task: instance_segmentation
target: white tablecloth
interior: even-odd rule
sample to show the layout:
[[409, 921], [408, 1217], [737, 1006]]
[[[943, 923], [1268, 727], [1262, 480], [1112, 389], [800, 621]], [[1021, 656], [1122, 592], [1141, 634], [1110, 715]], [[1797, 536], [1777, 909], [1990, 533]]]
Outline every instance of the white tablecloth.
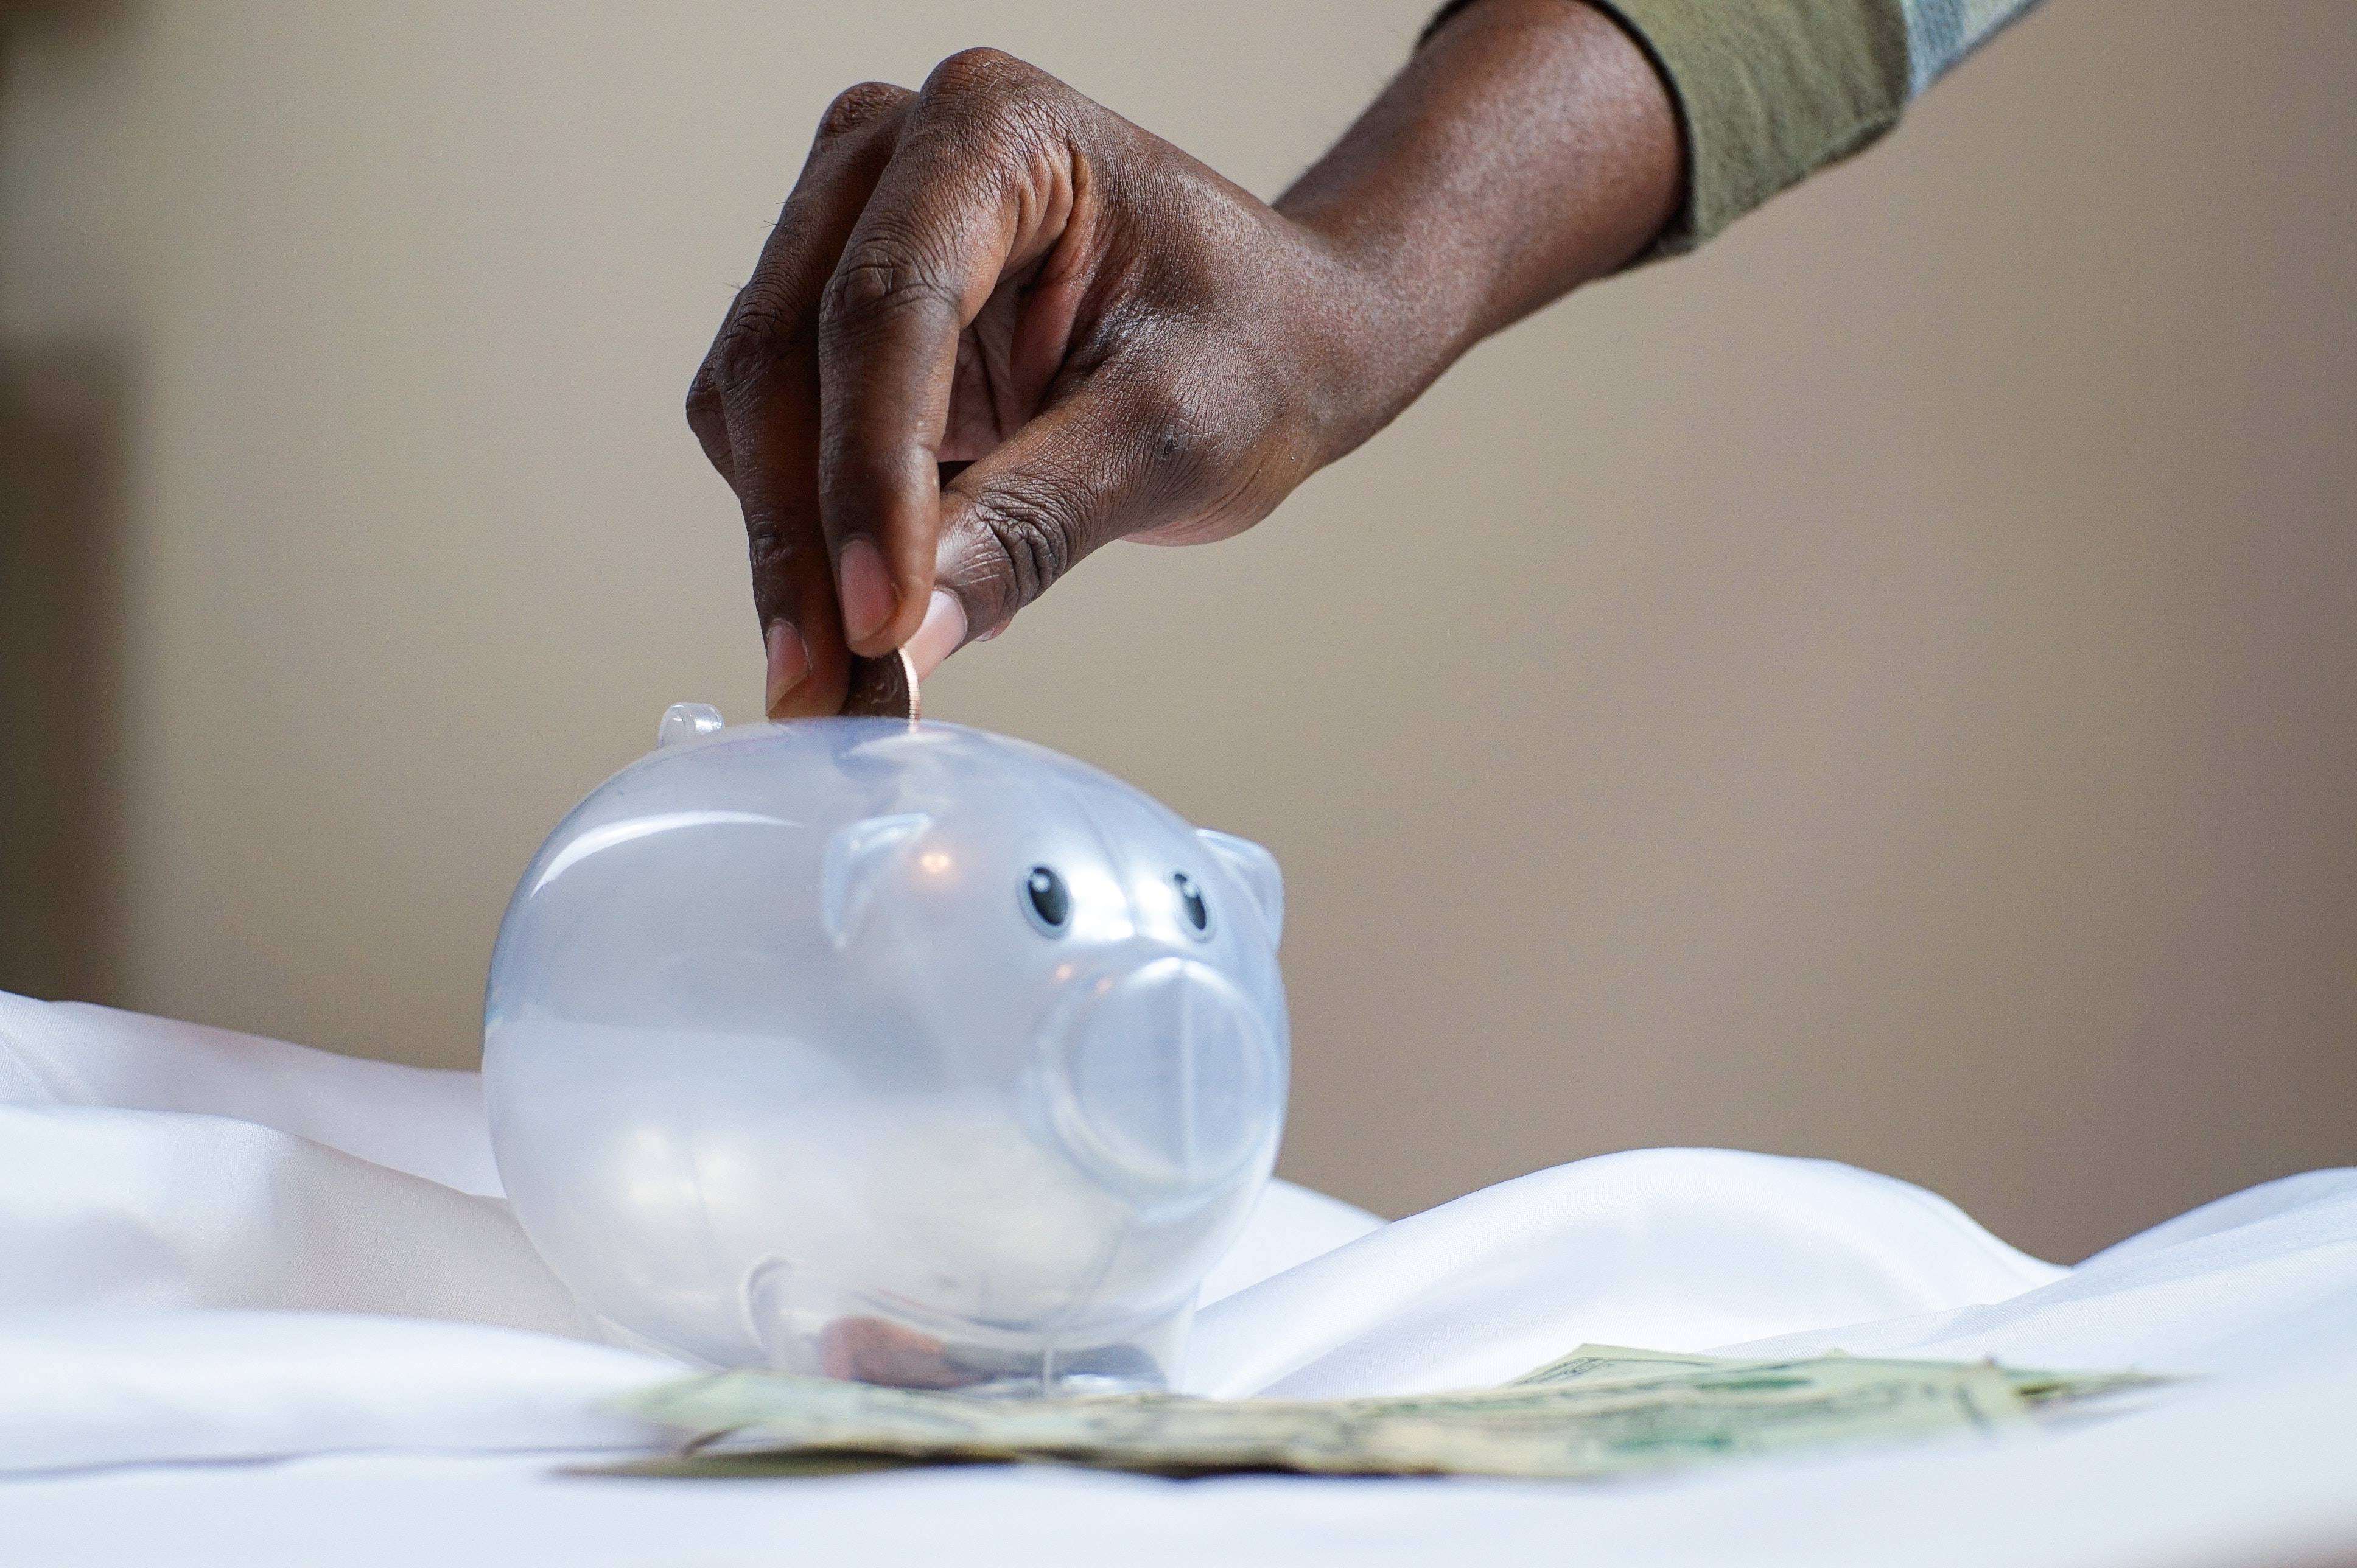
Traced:
[[1691, 1149], [1618, 1154], [1535, 1174], [1390, 1225], [1307, 1190], [1276, 1183], [1243, 1240], [1208, 1284], [1183, 1382], [1200, 1392], [1323, 1395], [1497, 1382], [1586, 1340], [1674, 1348], [1820, 1349], [2205, 1374], [2145, 1410], [2068, 1429], [1740, 1466], [1626, 1484], [1233, 1479], [1185, 1483], [1054, 1471], [963, 1470], [798, 1481], [661, 1483], [566, 1477], [563, 1465], [651, 1440], [600, 1404], [676, 1368], [595, 1342], [499, 1198], [475, 1075], [392, 1067], [138, 1015], [0, 995], [0, 1562], [375, 1563], [932, 1562], [1487, 1561], [2126, 1563], [2318, 1562], [2357, 1557], [2357, 1171], [2318, 1172], [2222, 1199], [2065, 1271], [2010, 1250], [1943, 1199], [1897, 1181], [1827, 1163]]

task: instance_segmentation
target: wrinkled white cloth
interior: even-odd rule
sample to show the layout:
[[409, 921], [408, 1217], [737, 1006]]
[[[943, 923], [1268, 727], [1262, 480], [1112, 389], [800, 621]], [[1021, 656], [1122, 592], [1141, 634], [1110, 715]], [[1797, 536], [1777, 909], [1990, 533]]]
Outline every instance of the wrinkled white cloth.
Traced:
[[2065, 1433], [1906, 1444], [1871, 1453], [1773, 1460], [1616, 1484], [1233, 1477], [1185, 1483], [1032, 1466], [921, 1471], [809, 1481], [654, 1482], [567, 1476], [556, 1455], [337, 1455], [267, 1466], [120, 1467], [0, 1483], [0, 1558], [15, 1568], [173, 1564], [175, 1568], [502, 1568], [792, 1563], [797, 1567], [1203, 1568], [1210, 1564], [1653, 1568], [2318, 1568], [2356, 1562], [2357, 1355], [2195, 1389], [2158, 1409]]
[[334, 1450], [623, 1448], [644, 1444], [650, 1434], [634, 1423], [599, 1413], [606, 1400], [678, 1374], [678, 1368], [651, 1357], [575, 1339], [443, 1321], [320, 1311], [132, 1311], [101, 1308], [0, 1314], [0, 1471], [27, 1472], [145, 1461], [240, 1460]]
[[1600, 1156], [1501, 1184], [1376, 1230], [1212, 1305], [1199, 1316], [1187, 1381], [1205, 1394], [1318, 1397], [1475, 1387], [1504, 1381], [1586, 1341], [1689, 1350], [1814, 1326], [1909, 1316], [1964, 1303], [2003, 1301], [2066, 1274], [1998, 1241], [1951, 1204], [1910, 1185], [1835, 1164], [1710, 1150], [1654, 1150]]
[[[1921, 1517], [1953, 1487], [2013, 1487], [2009, 1509], [2032, 1510], [2072, 1474], [2091, 1516], [2030, 1544], [1951, 1523], [1937, 1561], [2135, 1562], [2134, 1541], [2229, 1556], [2357, 1542], [2357, 1171], [2315, 1172], [2220, 1200], [2067, 1270], [2024, 1256], [1921, 1188], [1834, 1164], [1705, 1150], [1656, 1150], [1593, 1158], [1506, 1183], [1392, 1225], [1304, 1188], [1275, 1183], [1243, 1239], [1207, 1282], [1183, 1383], [1207, 1394], [1325, 1395], [1473, 1386], [1506, 1379], [1584, 1341], [1778, 1352], [1825, 1349], [2218, 1375], [2150, 1410], [2060, 1436], [1731, 1469], [1706, 1478], [1585, 1488], [1246, 1481], [1179, 1488], [1115, 1477], [933, 1474], [748, 1491], [550, 1479], [547, 1451], [627, 1448], [654, 1436], [601, 1411], [615, 1394], [678, 1371], [663, 1359], [597, 1344], [500, 1197], [476, 1075], [398, 1068], [154, 1018], [0, 995], [0, 1516], [48, 1521], [13, 1540], [50, 1541], [58, 1562], [140, 1557], [128, 1520], [170, 1507], [192, 1561], [308, 1561], [296, 1535], [251, 1556], [253, 1519], [313, 1508], [317, 1530], [397, 1532], [455, 1498], [480, 1551], [431, 1531], [373, 1557], [341, 1534], [340, 1561], [518, 1561], [514, 1519], [545, 1519], [574, 1561], [644, 1561], [694, 1514], [698, 1542], [762, 1541], [761, 1507], [791, 1506], [801, 1537], [850, 1555], [861, 1524], [915, 1561], [982, 1538], [1008, 1560], [1205, 1561], [1248, 1539], [1291, 1542], [1278, 1554], [1369, 1563], [1469, 1554], [1539, 1557], [1576, 1527], [1592, 1559], [1879, 1561], [1855, 1489], [1872, 1470]], [[899, 1498], [956, 1502], [963, 1523], [941, 1541], [914, 1526]], [[92, 1467], [319, 1455], [263, 1471]], [[1789, 1528], [1712, 1536], [1751, 1507], [1774, 1509]], [[1042, 1507], [1079, 1509], [1078, 1524], [1050, 1538], [1025, 1521]], [[1802, 1509], [1843, 1497], [1842, 1534]], [[395, 1460], [394, 1452], [536, 1455]], [[2173, 1466], [2186, 1477], [2182, 1498], [2154, 1489]]]

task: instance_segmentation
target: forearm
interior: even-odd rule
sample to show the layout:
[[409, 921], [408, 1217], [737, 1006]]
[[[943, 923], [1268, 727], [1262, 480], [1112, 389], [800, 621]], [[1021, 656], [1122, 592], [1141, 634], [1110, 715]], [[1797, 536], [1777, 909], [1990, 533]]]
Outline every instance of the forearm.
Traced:
[[1380, 429], [1473, 344], [1642, 252], [1680, 208], [1683, 180], [1679, 120], [1668, 90], [1641, 48], [1610, 18], [1573, 0], [1483, 0], [1445, 25], [1326, 156], [1276, 202], [1278, 212], [1324, 237], [1354, 283], [1333, 456]]
[[993, 636], [1085, 554], [1116, 537], [1190, 543], [1230, 536], [1266, 517], [1299, 482], [1380, 430], [1473, 344], [1597, 275], [1697, 243], [1746, 209], [1881, 134], [1919, 91], [2026, 0], [1459, 0], [1445, 11], [1407, 68], [1275, 209], [1036, 68], [986, 48], [951, 56], [915, 91], [871, 82], [846, 91], [824, 115], [802, 177], [689, 391], [689, 423], [743, 508], [773, 717], [839, 711], [852, 658], [908, 650], [924, 671], [969, 638]]

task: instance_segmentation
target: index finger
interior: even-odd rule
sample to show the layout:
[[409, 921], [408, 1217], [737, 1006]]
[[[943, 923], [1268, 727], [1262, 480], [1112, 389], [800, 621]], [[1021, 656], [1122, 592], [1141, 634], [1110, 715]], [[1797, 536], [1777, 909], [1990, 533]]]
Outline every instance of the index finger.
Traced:
[[1065, 91], [1050, 78], [995, 51], [972, 50], [942, 62], [912, 103], [897, 147], [830, 279], [820, 312], [820, 515], [834, 565], [845, 638], [853, 650], [872, 656], [900, 647], [917, 631], [929, 598], [940, 525], [939, 460], [961, 337], [1004, 278], [1047, 255], [1065, 232], [1076, 205], [1076, 162], [1042, 103]]
[[818, 415], [817, 322], [823, 290], [889, 156], [901, 113], [914, 95], [889, 84], [869, 82], [841, 93], [823, 117], [804, 169], [770, 236], [751, 281], [739, 292], [690, 391], [689, 418], [712, 461], [737, 493], [747, 530], [755, 605], [770, 664], [766, 706], [771, 717], [834, 713], [841, 702], [848, 669], [816, 495]]

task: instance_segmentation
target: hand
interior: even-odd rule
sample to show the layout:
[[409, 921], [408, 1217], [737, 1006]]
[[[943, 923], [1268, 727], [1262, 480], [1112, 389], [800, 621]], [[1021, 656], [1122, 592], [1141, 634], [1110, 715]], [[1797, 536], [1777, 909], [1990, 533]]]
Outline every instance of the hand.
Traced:
[[[1468, 198], [1430, 177], [1497, 164], [1475, 141], [1496, 77], [1605, 45], [1611, 67], [1650, 84], [1667, 138], [1668, 197], [1675, 197], [1675, 123], [1643, 57], [1609, 21], [1562, 0], [1489, 0], [1453, 23], [1326, 161], [1275, 209], [1046, 74], [995, 50], [953, 55], [915, 92], [875, 82], [848, 90], [828, 109], [797, 187], [689, 390], [689, 423], [743, 506], [768, 660], [771, 716], [835, 713], [843, 703], [852, 651], [872, 657], [906, 645], [924, 674], [967, 639], [993, 636], [1082, 556], [1114, 537], [1191, 543], [1229, 536], [1262, 519], [1308, 475], [1372, 434], [1477, 338], [1601, 266], [1597, 234], [1543, 253], [1569, 263], [1540, 266], [1512, 210], [1463, 223], [1437, 248], [1403, 242]], [[1669, 207], [1657, 192], [1649, 226], [1601, 237], [1615, 263], [1657, 230]], [[1436, 102], [1461, 113], [1446, 147], [1431, 146], [1424, 124]], [[1499, 144], [1528, 160], [1527, 104]]]
[[770, 650], [772, 714], [833, 713], [842, 703], [849, 650], [873, 656], [909, 643], [923, 673], [971, 635], [991, 636], [1092, 548], [1125, 534], [1194, 542], [1232, 534], [1257, 521], [1333, 452], [1335, 383], [1349, 374], [1332, 341], [1354, 285], [1330, 245], [1182, 153], [1017, 59], [979, 49], [946, 60], [917, 94], [878, 83], [852, 88], [834, 102], [753, 279], [738, 295], [691, 390], [688, 416], [709, 457], [739, 495], [750, 539], [755, 596]]

